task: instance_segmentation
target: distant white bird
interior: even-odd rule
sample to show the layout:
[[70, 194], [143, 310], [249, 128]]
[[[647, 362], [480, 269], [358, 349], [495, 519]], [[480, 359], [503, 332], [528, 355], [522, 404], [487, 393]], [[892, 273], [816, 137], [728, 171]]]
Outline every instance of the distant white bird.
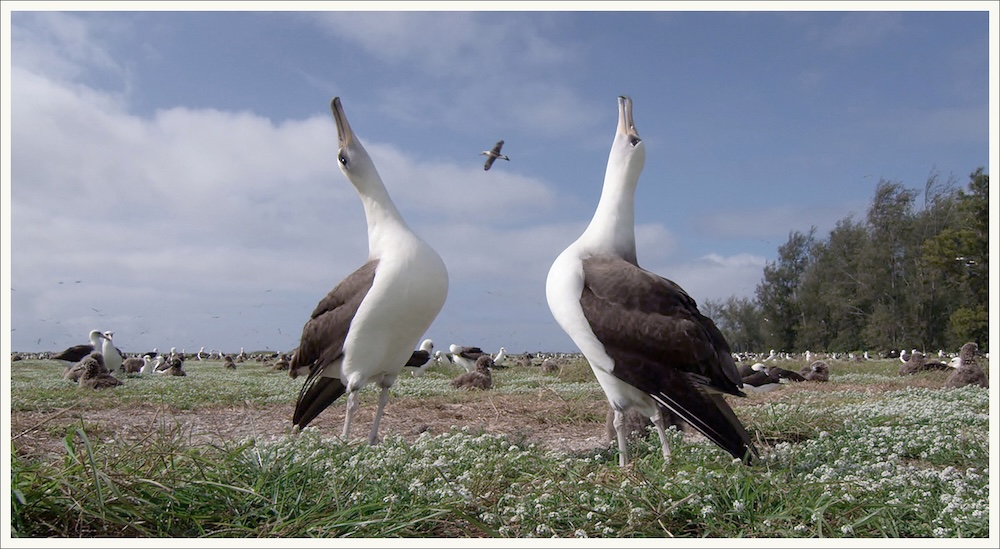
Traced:
[[583, 234], [554, 260], [546, 281], [546, 300], [555, 319], [586, 357], [615, 412], [614, 426], [617, 430], [620, 466], [628, 464], [627, 437], [624, 424], [625, 411], [635, 408], [652, 420], [660, 439], [664, 458], [669, 459], [670, 449], [665, 430], [666, 418], [673, 412], [732, 455], [749, 462], [755, 451], [749, 436], [721, 393], [745, 397], [728, 342], [712, 321], [700, 313], [694, 300], [675, 283], [637, 266], [634, 222], [635, 191], [645, 160], [645, 146], [634, 126], [631, 100], [625, 96], [618, 97], [618, 123], [605, 174], [603, 190], [593, 218]]
[[321, 300], [304, 327], [299, 346], [290, 365], [290, 370], [308, 369], [308, 376], [300, 392], [293, 415], [293, 426], [303, 428], [340, 396], [348, 393], [342, 438], [347, 441], [357, 404], [358, 392], [370, 382], [382, 388], [368, 441], [373, 445], [378, 442], [379, 424], [389, 397], [389, 390], [420, 340], [444, 305], [449, 284], [446, 266], [437, 252], [409, 228], [391, 199], [374, 163], [349, 124], [339, 98], [334, 98], [331, 105], [338, 136], [338, 166], [360, 195], [367, 223], [369, 251], [367, 262], [343, 280]]
[[113, 332], [105, 330], [104, 334], [105, 338], [103, 342], [101, 351], [104, 357], [104, 363], [110, 372], [114, 372], [121, 368], [124, 358], [124, 353], [113, 344]]
[[507, 356], [506, 354], [506, 350], [502, 345], [497, 355], [492, 358], [495, 367], [504, 367], [504, 362]]
[[434, 363], [434, 357], [432, 353], [434, 345], [432, 339], [424, 339], [421, 343], [419, 349], [413, 352], [410, 358], [404, 366], [414, 377], [418, 377], [422, 375], [425, 370]]
[[481, 152], [480, 155], [486, 155], [487, 157], [484, 166], [484, 171], [488, 171], [494, 163], [496, 159], [500, 158], [509, 161], [507, 156], [500, 153], [501, 149], [504, 145], [504, 141], [500, 139], [491, 150]]
[[153, 364], [152, 372], [155, 374], [163, 374], [167, 373], [170, 369], [170, 365], [167, 358], [163, 355], [157, 355]]
[[142, 377], [148, 374], [152, 373], [154, 366], [154, 361], [151, 356], [147, 354], [143, 356], [143, 365], [139, 372]]
[[452, 362], [466, 370], [466, 372], [471, 372], [475, 371], [475, 363], [478, 358], [486, 353], [480, 347], [474, 346], [462, 346], [455, 344], [451, 344], [449, 349], [451, 353]]

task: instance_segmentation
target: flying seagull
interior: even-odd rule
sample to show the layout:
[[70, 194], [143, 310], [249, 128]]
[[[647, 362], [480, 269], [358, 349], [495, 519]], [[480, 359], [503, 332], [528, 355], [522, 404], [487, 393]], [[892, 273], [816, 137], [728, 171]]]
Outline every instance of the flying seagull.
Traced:
[[484, 170], [489, 170], [497, 158], [501, 158], [508, 161], [510, 159], [505, 155], [501, 154], [501, 149], [504, 144], [504, 140], [499, 140], [491, 150], [481, 152], [480, 154], [487, 156], [484, 166]]
[[290, 363], [291, 376], [307, 374], [293, 413], [293, 426], [303, 429], [320, 413], [344, 393], [348, 393], [342, 439], [347, 441], [357, 404], [358, 392], [369, 383], [378, 384], [381, 392], [369, 439], [371, 445], [378, 443], [378, 428], [392, 386], [420, 340], [444, 305], [449, 285], [446, 266], [437, 252], [409, 228], [392, 201], [372, 160], [349, 124], [339, 97], [330, 103], [338, 135], [338, 166], [359, 194], [366, 215], [369, 256], [363, 265], [336, 285], [319, 303], [304, 326], [299, 346]]
[[619, 445], [619, 465], [626, 466], [628, 459], [624, 420], [627, 409], [636, 408], [653, 421], [660, 439], [664, 458], [669, 458], [670, 450], [665, 431], [666, 418], [671, 411], [725, 450], [748, 463], [755, 452], [750, 437], [722, 395], [745, 396], [729, 345], [713, 321], [700, 313], [695, 302], [678, 284], [645, 270], [637, 264], [634, 225], [634, 199], [638, 179], [645, 162], [645, 146], [634, 126], [631, 99], [619, 96], [617, 128], [607, 165], [602, 193], [594, 215], [584, 233], [555, 259], [546, 278], [546, 298], [554, 318], [587, 358], [615, 413], [614, 423]]

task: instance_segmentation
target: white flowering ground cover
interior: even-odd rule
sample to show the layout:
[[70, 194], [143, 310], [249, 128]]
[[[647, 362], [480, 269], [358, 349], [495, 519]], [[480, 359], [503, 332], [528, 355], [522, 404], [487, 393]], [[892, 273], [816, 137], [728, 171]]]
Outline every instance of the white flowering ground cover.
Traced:
[[[943, 371], [900, 377], [895, 362], [832, 363], [830, 383], [809, 382], [729, 401], [760, 445], [761, 460], [747, 468], [700, 436], [671, 429], [672, 457], [665, 463], [655, 433], [634, 441], [635, 463], [623, 470], [617, 466], [617, 448], [600, 445], [572, 450], [533, 436], [533, 426], [550, 423], [597, 434], [604, 432], [604, 396], [583, 362], [566, 368], [557, 377], [535, 367], [512, 367], [494, 372], [495, 388], [488, 392], [455, 390], [448, 383], [455, 372], [438, 366], [419, 378], [403, 376], [394, 388], [384, 422], [423, 409], [466, 410], [487, 400], [497, 407], [524, 404], [524, 408], [496, 411], [507, 430], [466, 424], [455, 418], [448, 427], [414, 432], [383, 423], [381, 445], [362, 444], [368, 423], [348, 445], [340, 441], [337, 418], [293, 434], [286, 423], [301, 382], [261, 365], [241, 365], [237, 374], [211, 362], [187, 362], [188, 377], [128, 377], [122, 387], [100, 392], [84, 391], [60, 378], [61, 368], [49, 361], [18, 361], [11, 365], [12, 534], [19, 537], [533, 537], [690, 537], [987, 538], [989, 534], [989, 390], [979, 388], [945, 389]], [[210, 440], [194, 435], [184, 422], [195, 417], [237, 423]], [[371, 409], [378, 394], [366, 388], [361, 409]], [[520, 422], [513, 414], [530, 409], [536, 417]], [[323, 414], [342, 413], [342, 401]], [[533, 406], [551, 402], [551, 413]]]

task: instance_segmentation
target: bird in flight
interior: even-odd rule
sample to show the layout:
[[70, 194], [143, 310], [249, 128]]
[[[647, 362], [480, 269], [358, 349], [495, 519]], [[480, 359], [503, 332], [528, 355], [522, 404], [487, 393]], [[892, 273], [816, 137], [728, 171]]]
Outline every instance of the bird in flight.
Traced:
[[489, 170], [497, 158], [501, 158], [509, 161], [509, 158], [505, 155], [501, 154], [501, 149], [504, 144], [504, 140], [499, 140], [490, 151], [483, 151], [479, 154], [487, 156], [484, 166], [484, 171]]

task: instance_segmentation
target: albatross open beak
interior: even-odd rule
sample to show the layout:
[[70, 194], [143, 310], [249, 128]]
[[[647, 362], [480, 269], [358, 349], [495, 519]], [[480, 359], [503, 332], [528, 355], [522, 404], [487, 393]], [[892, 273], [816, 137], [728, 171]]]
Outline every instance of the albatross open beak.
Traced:
[[618, 96], [619, 109], [618, 132], [627, 135], [634, 140], [638, 139], [639, 137], [634, 125], [632, 109], [632, 102], [629, 96]]
[[340, 148], [345, 148], [350, 144], [353, 138], [353, 133], [346, 117], [339, 97], [334, 97], [331, 103], [331, 108], [337, 129], [338, 139], [338, 144]]

